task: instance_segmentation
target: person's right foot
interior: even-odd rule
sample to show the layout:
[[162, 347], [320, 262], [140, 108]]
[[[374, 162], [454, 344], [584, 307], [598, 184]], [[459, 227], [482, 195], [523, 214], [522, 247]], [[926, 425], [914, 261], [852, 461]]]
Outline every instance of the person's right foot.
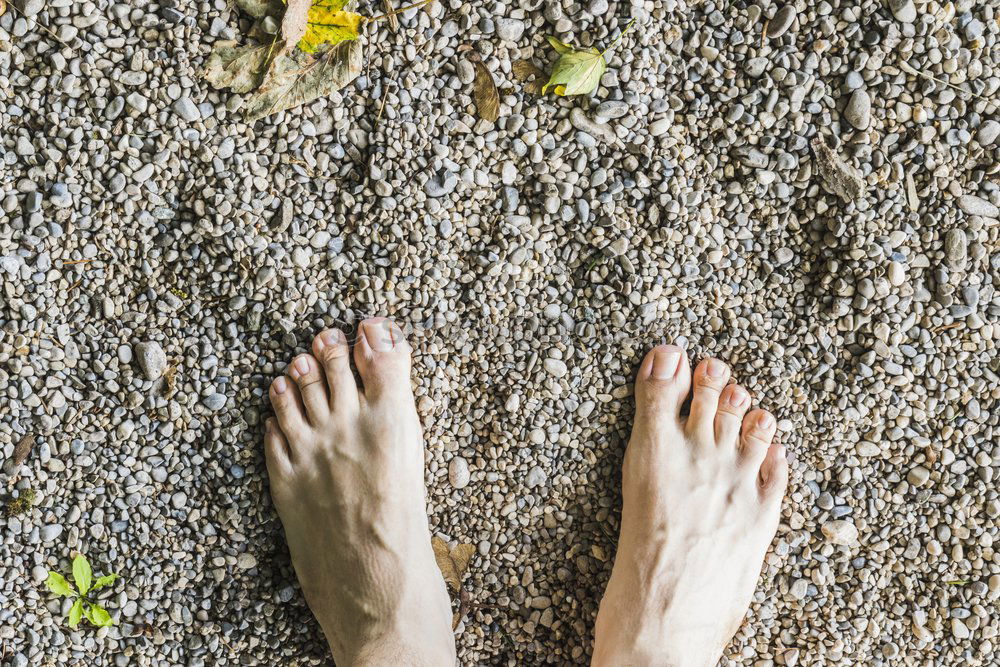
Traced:
[[788, 475], [784, 447], [772, 441], [777, 426], [773, 415], [760, 409], [747, 412], [751, 398], [743, 387], [727, 384], [730, 373], [724, 362], [711, 358], [700, 363], [695, 371], [690, 415], [685, 421], [679, 414], [692, 386], [692, 375], [685, 351], [677, 346], [664, 345], [654, 348], [641, 364], [636, 382], [636, 417], [623, 465], [623, 503], [621, 532], [614, 567], [596, 622], [593, 665], [621, 667], [644, 665], [691, 667], [715, 665], [748, 609], [765, 554], [775, 533]]

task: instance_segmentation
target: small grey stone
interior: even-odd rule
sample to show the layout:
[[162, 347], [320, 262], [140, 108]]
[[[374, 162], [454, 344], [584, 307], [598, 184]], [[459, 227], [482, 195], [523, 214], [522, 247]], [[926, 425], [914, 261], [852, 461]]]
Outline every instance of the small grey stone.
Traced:
[[532, 488], [541, 486], [545, 484], [547, 480], [547, 473], [539, 466], [533, 466], [528, 472], [524, 480], [525, 487]]
[[844, 111], [844, 115], [847, 121], [856, 128], [860, 130], [866, 130], [870, 124], [871, 110], [871, 101], [870, 97], [866, 91], [862, 89], [858, 89], [853, 92]]
[[203, 399], [203, 403], [206, 408], [213, 412], [221, 410], [226, 404], [227, 398], [224, 394], [218, 393], [213, 393]]
[[40, 530], [40, 537], [43, 543], [51, 542], [58, 538], [63, 533], [63, 527], [58, 524], [50, 524], [42, 527]]
[[567, 372], [567, 366], [563, 360], [552, 358], [546, 358], [543, 364], [546, 371], [555, 377], [563, 377]]
[[790, 28], [796, 17], [795, 6], [788, 4], [780, 8], [769, 22], [766, 34], [768, 38], [777, 38], [781, 36]]
[[1000, 217], [1000, 208], [986, 200], [974, 195], [963, 195], [958, 198], [958, 205], [961, 210], [967, 214], [991, 218], [996, 218]]
[[850, 520], [833, 520], [823, 524], [821, 528], [823, 534], [829, 542], [839, 545], [851, 546], [858, 540], [858, 530]]
[[989, 147], [993, 145], [1000, 134], [1000, 122], [993, 120], [987, 120], [981, 124], [976, 137], [978, 143], [984, 147]]
[[507, 41], [514, 42], [521, 38], [525, 30], [525, 26], [524, 22], [518, 19], [508, 18], [497, 18], [495, 21], [497, 35], [502, 39]]
[[889, 7], [894, 17], [902, 23], [911, 23], [916, 19], [917, 15], [916, 9], [912, 0], [888, 0]]
[[199, 109], [190, 98], [185, 96], [178, 99], [173, 106], [174, 111], [185, 121], [192, 122], [199, 120], [202, 117]]
[[469, 485], [471, 476], [468, 463], [463, 457], [453, 457], [449, 463], [448, 472], [449, 481], [453, 488], [460, 489]]
[[135, 356], [141, 369], [148, 380], [156, 380], [161, 377], [167, 366], [167, 358], [162, 348], [158, 342], [154, 341], [146, 341], [135, 344], [134, 348]]

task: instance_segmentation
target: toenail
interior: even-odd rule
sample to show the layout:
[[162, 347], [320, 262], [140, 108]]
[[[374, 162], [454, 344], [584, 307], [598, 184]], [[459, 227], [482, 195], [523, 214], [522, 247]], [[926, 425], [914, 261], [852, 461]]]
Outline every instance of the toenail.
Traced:
[[747, 393], [744, 389], [737, 387], [732, 390], [729, 397], [729, 404], [733, 407], [740, 407], [745, 404], [749, 397]]
[[679, 365], [680, 357], [680, 352], [673, 350], [658, 350], [654, 355], [651, 373], [651, 378], [659, 380], [664, 380], [673, 378]]
[[286, 381], [284, 377], [278, 377], [273, 383], [273, 388], [276, 394], [283, 394], [287, 390], [287, 386]]
[[778, 445], [775, 454], [778, 459], [786, 459], [786, 449], [784, 445]]
[[310, 371], [311, 365], [308, 357], [303, 356], [295, 360], [294, 365], [297, 371], [301, 374], [306, 374]]
[[271, 419], [267, 419], [265, 422], [265, 431], [270, 434], [273, 428]]
[[388, 320], [381, 320], [373, 324], [366, 324], [364, 327], [366, 339], [369, 345], [374, 351], [381, 352], [392, 350], [393, 346], [391, 327]]
[[764, 413], [758, 420], [757, 425], [759, 429], [763, 430], [767, 430], [771, 428], [774, 422], [774, 418], [768, 413]]
[[711, 357], [707, 362], [706, 367], [706, 373], [709, 377], [720, 378], [725, 374], [726, 367], [724, 363]]
[[333, 330], [329, 330], [323, 333], [320, 338], [322, 343], [332, 346], [341, 344], [347, 341], [344, 335], [340, 330], [335, 329]]

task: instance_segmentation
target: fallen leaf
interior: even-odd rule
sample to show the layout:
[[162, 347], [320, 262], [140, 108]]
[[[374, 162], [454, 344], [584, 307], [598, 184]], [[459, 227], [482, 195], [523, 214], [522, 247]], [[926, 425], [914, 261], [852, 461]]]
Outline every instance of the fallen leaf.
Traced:
[[553, 87], [556, 94], [561, 96], [589, 94], [595, 91], [607, 67], [607, 63], [602, 52], [592, 47], [587, 50], [578, 50], [550, 35], [547, 40], [560, 55], [553, 68], [548, 81], [542, 88], [543, 93], [547, 92], [548, 88]]
[[[359, 14], [343, 10], [349, 0], [315, 0], [308, 10], [305, 28], [301, 37], [297, 42], [299, 48], [307, 53], [314, 53], [323, 45], [334, 45], [347, 40], [354, 40], [358, 38], [361, 25], [365, 19]], [[281, 28], [284, 36], [284, 20]]]
[[846, 203], [856, 201], [865, 195], [865, 183], [857, 169], [840, 158], [836, 151], [829, 147], [823, 138], [817, 134], [811, 142], [816, 161], [818, 175], [830, 191], [837, 195]]
[[534, 94], [540, 94], [542, 90], [545, 72], [528, 59], [515, 61], [512, 66], [512, 75], [519, 81], [524, 83], [524, 91]]
[[35, 436], [31, 434], [27, 434], [21, 438], [15, 447], [13, 457], [14, 465], [18, 466], [22, 465], [30, 453], [35, 443]]
[[398, 18], [393, 11], [392, 3], [391, 0], [382, 0], [383, 7], [385, 10], [391, 28], [393, 32], [397, 32], [399, 28]]
[[1, 16], [6, 12], [7, 6], [7, 0], [0, 0], [0, 16]]
[[459, 544], [454, 549], [450, 549], [446, 541], [436, 536], [432, 538], [432, 547], [436, 561], [446, 583], [456, 592], [461, 589], [461, 580], [468, 567], [472, 557], [475, 553], [475, 547], [471, 544]]
[[480, 118], [494, 123], [499, 118], [500, 104], [499, 93], [492, 75], [483, 63], [478, 58], [474, 61], [475, 69], [475, 77], [473, 86], [473, 95]]
[[547, 36], [547, 40], [559, 55], [547, 82], [540, 91], [545, 93], [549, 87], [554, 87], [554, 92], [561, 96], [591, 94], [596, 90], [607, 67], [604, 55], [614, 48], [634, 24], [636, 19], [632, 19], [613, 42], [601, 52], [593, 47], [586, 50], [580, 50], [552, 36]]
[[338, 44], [315, 59], [298, 53], [282, 58], [271, 67], [261, 86], [247, 101], [244, 112], [246, 119], [250, 121], [307, 103], [341, 89], [360, 75], [362, 64], [362, 46], [354, 40]]
[[248, 93], [260, 84], [269, 49], [267, 46], [238, 46], [232, 41], [217, 41], [201, 74], [215, 88], [231, 88], [234, 93]]
[[236, 0], [236, 5], [246, 13], [255, 18], [262, 18], [269, 15], [277, 16], [283, 11], [284, 3], [279, 0]]

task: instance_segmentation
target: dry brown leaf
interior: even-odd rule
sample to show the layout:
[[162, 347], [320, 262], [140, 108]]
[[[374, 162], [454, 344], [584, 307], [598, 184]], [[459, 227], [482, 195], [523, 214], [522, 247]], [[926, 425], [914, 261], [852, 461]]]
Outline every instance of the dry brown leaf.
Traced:
[[398, 18], [395, 13], [394, 14], [391, 0], [383, 0], [382, 3], [388, 18], [390, 26], [393, 32], [397, 32], [399, 28]]
[[15, 466], [19, 466], [23, 464], [29, 455], [35, 443], [35, 436], [32, 434], [27, 434], [21, 438], [14, 449], [13, 459]]
[[260, 84], [269, 49], [265, 46], [237, 46], [235, 41], [224, 41], [216, 43], [202, 71], [202, 76], [213, 86], [217, 88], [230, 87], [234, 93], [248, 93]]
[[250, 121], [294, 107], [302, 105], [341, 89], [360, 75], [362, 64], [362, 49], [359, 41], [344, 41], [331, 48], [314, 60], [305, 54], [296, 51], [284, 58], [278, 59], [273, 63], [260, 87], [247, 101], [244, 111], [246, 119]]
[[1, 16], [6, 12], [7, 6], [7, 0], [0, 0], [0, 16]]
[[482, 61], [475, 61], [475, 74], [473, 94], [478, 112], [481, 118], [491, 122], [496, 122], [499, 117], [500, 109], [499, 91], [491, 74]]
[[436, 536], [432, 538], [432, 547], [437, 564], [446, 583], [457, 593], [461, 588], [461, 580], [469, 565], [472, 557], [475, 553], [475, 547], [471, 544], [459, 544], [454, 549], [450, 549], [447, 542]]
[[514, 62], [512, 66], [512, 75], [519, 81], [525, 84], [524, 87], [525, 91], [534, 94], [540, 94], [543, 86], [547, 77], [544, 71], [529, 60], [523, 59]]

